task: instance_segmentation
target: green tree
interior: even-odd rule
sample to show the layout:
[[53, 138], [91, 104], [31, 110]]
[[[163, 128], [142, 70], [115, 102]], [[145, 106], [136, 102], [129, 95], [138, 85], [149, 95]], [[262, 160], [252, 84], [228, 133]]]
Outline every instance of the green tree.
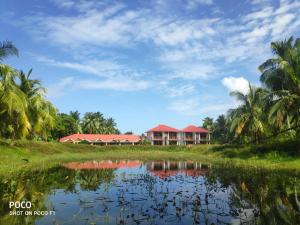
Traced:
[[271, 48], [275, 56], [275, 57], [267, 60], [259, 66], [259, 69], [262, 73], [260, 78], [261, 82], [271, 91], [268, 97], [269, 103], [269, 117], [270, 123], [276, 124], [277, 129], [296, 127], [300, 125], [300, 60], [300, 41], [299, 37], [295, 42], [292, 37], [287, 40], [271, 43]]
[[14, 55], [18, 56], [19, 52], [18, 54], [18, 50], [11, 42], [5, 41], [4, 42], [0, 42], [0, 61], [2, 61], [2, 60], [10, 55]]
[[76, 133], [82, 133], [82, 129], [81, 125], [80, 114], [78, 111], [78, 110], [74, 111], [70, 111], [70, 113], [69, 113], [71, 117], [75, 120], [77, 128], [76, 131]]
[[26, 95], [28, 103], [28, 109], [30, 122], [32, 125], [31, 133], [32, 137], [36, 137], [41, 138], [45, 140], [50, 136], [51, 130], [53, 130], [56, 122], [56, 118], [57, 112], [56, 108], [50, 102], [45, 99], [44, 95], [46, 91], [42, 86], [39, 80], [29, 78], [32, 72], [32, 68], [27, 74], [27, 75], [22, 71], [19, 72], [19, 76], [20, 82], [19, 87], [22, 92]]
[[213, 140], [222, 143], [226, 143], [228, 140], [228, 135], [229, 131], [227, 121], [225, 115], [224, 116], [223, 114], [219, 116], [214, 123], [213, 128], [214, 126], [214, 129], [212, 135]]
[[28, 116], [28, 105], [27, 96], [20, 90], [16, 84], [15, 79], [17, 72], [9, 66], [0, 63], [0, 132], [1, 136], [12, 139], [19, 138], [24, 138], [28, 136], [31, 128], [31, 125]]
[[253, 141], [257, 142], [261, 139], [265, 132], [264, 118], [263, 113], [263, 109], [264, 103], [263, 99], [266, 94], [266, 90], [261, 88], [257, 88], [249, 84], [249, 90], [247, 94], [242, 93], [237, 91], [230, 94], [236, 98], [240, 102], [240, 106], [235, 109], [230, 110], [229, 114], [231, 119], [231, 123], [230, 130], [234, 132], [236, 136], [242, 136], [246, 139], [251, 136]]
[[87, 112], [84, 116], [82, 122], [82, 127], [83, 133], [96, 134], [116, 134], [120, 133], [118, 129], [116, 128], [117, 124], [115, 123], [114, 119], [110, 118], [107, 119], [103, 117], [103, 114], [99, 112], [94, 112], [96, 113], [91, 112]]
[[104, 133], [103, 132], [104, 118], [102, 113], [98, 112], [92, 113], [94, 112], [86, 112], [84, 116], [82, 121], [82, 125], [83, 133], [94, 134]]
[[61, 113], [57, 115], [57, 122], [55, 128], [52, 132], [52, 134], [53, 138], [57, 139], [73, 134], [77, 132], [77, 126], [76, 122], [73, 117], [67, 114]]
[[202, 127], [205, 128], [211, 132], [213, 131], [214, 127], [214, 123], [213, 118], [207, 117], [203, 119]]
[[110, 118], [104, 120], [104, 133], [109, 134], [118, 134], [120, 133], [118, 129], [116, 127], [117, 125], [113, 118], [110, 117]]
[[[31, 127], [27, 113], [28, 113], [27, 109], [28, 103], [25, 95], [16, 85], [15, 80], [18, 72], [9, 66], [4, 64], [0, 64], [0, 135], [7, 138], [23, 138], [27, 136]], [[0, 42], [0, 61], [9, 56], [10, 55], [14, 55], [18, 56], [18, 51], [16, 47], [10, 42]]]

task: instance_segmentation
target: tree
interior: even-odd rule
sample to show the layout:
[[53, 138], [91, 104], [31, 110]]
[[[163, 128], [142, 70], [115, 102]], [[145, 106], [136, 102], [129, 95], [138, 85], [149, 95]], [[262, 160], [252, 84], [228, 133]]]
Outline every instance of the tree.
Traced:
[[242, 93], [237, 91], [235, 92], [231, 92], [231, 95], [237, 98], [240, 102], [240, 106], [235, 109], [230, 110], [229, 115], [231, 119], [231, 123], [230, 130], [235, 132], [236, 136], [252, 137], [253, 141], [257, 142], [261, 139], [265, 132], [264, 128], [263, 111], [263, 99], [266, 94], [265, 90], [261, 88], [257, 88], [249, 84], [249, 90], [247, 94]]
[[267, 60], [259, 66], [259, 69], [262, 73], [260, 79], [262, 82], [270, 91], [268, 98], [269, 102], [269, 118], [270, 122], [275, 124], [279, 128], [284, 128], [284, 124], [287, 128], [291, 128], [291, 124], [295, 127], [299, 126], [300, 119], [300, 41], [299, 37], [294, 43], [292, 37], [287, 40], [271, 43], [271, 48], [275, 56], [275, 57]]
[[216, 120], [213, 126], [214, 128], [212, 135], [214, 141], [217, 141], [221, 143], [226, 143], [227, 140], [228, 142], [228, 135], [229, 131], [227, 121], [225, 115], [221, 114]]
[[83, 133], [94, 134], [104, 133], [103, 132], [104, 118], [102, 113], [98, 112], [95, 113], [91, 112], [87, 112], [84, 116], [82, 121], [82, 125]]
[[18, 50], [12, 43], [8, 41], [3, 41], [5, 42], [0, 42], [0, 61], [2, 61], [2, 60], [10, 55], [13, 55], [18, 56]]
[[70, 111], [70, 113], [69, 113], [71, 117], [75, 120], [77, 128], [76, 131], [76, 133], [82, 133], [82, 129], [81, 125], [80, 114], [78, 111], [78, 110], [74, 111]]
[[118, 129], [116, 127], [117, 125], [113, 118], [110, 117], [110, 118], [104, 120], [104, 133], [109, 134], [118, 134], [120, 133]]
[[115, 123], [114, 119], [110, 118], [107, 119], [103, 117], [103, 114], [99, 112], [94, 113], [92, 112], [86, 112], [84, 116], [82, 122], [82, 129], [84, 133], [95, 134], [116, 134], [120, 133], [118, 129], [116, 128], [117, 124]]
[[9, 66], [0, 63], [0, 132], [1, 136], [12, 139], [19, 138], [23, 138], [28, 137], [31, 126], [28, 116], [28, 104], [27, 97], [17, 86], [15, 80], [16, 75], [17, 77], [17, 72]]
[[67, 114], [61, 113], [57, 115], [57, 122], [55, 128], [52, 132], [52, 137], [56, 139], [62, 138], [62, 137], [70, 135], [76, 133], [77, 129], [77, 125], [76, 122], [73, 117]]
[[32, 72], [31, 68], [27, 74], [27, 75], [22, 71], [19, 72], [18, 76], [20, 80], [19, 88], [26, 96], [28, 103], [28, 111], [30, 123], [32, 124], [31, 134], [33, 138], [34, 137], [41, 138], [45, 140], [49, 137], [52, 129], [54, 128], [56, 121], [57, 110], [50, 102], [45, 99], [44, 95], [46, 91], [42, 86], [39, 80], [29, 78]]
[[[0, 126], [0, 136], [13, 139], [18, 138], [36, 137], [46, 139], [49, 135], [55, 124], [56, 108], [49, 102], [44, 98], [45, 90], [37, 79], [31, 79], [30, 76], [32, 72], [32, 68], [26, 75], [23, 71], [18, 71], [5, 64], [0, 64]], [[10, 55], [18, 55], [18, 49], [10, 42], [0, 43], [0, 62], [6, 57]]]
[[205, 128], [211, 132], [213, 131], [214, 123], [213, 118], [207, 117], [203, 119], [203, 122], [202, 127]]
[[[26, 97], [22, 91], [17, 88], [15, 80], [17, 73], [14, 69], [9, 66], [4, 64], [0, 64], [0, 135], [7, 138], [22, 138], [27, 136], [31, 127], [27, 114], [27, 109], [28, 103]], [[16, 47], [10, 42], [0, 42], [0, 61], [9, 56], [10, 55], [18, 55], [18, 51]]]
[[128, 131], [123, 134], [129, 135], [132, 135], [134, 133], [132, 131]]

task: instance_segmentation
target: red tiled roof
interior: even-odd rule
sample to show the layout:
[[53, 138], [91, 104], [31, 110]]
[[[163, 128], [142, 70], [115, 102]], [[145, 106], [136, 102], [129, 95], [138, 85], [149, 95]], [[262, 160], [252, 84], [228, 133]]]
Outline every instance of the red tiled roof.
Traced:
[[74, 134], [67, 136], [60, 139], [60, 142], [73, 141], [87, 141], [92, 142], [96, 141], [103, 142], [110, 142], [114, 141], [121, 142], [139, 142], [140, 140], [140, 136], [136, 135], [132, 135], [116, 134]]
[[141, 162], [137, 160], [135, 161], [124, 161], [114, 162], [107, 160], [105, 161], [99, 161], [101, 162], [93, 161], [84, 162], [82, 163], [78, 162], [74, 162], [63, 164], [64, 167], [71, 169], [108, 169], [127, 168], [132, 168], [141, 166], [142, 164]]
[[189, 132], [204, 133], [208, 133], [209, 131], [203, 128], [192, 125], [190, 125], [181, 130], [183, 132]]
[[181, 132], [177, 129], [166, 125], [164, 125], [161, 124], [147, 131], [148, 132]]

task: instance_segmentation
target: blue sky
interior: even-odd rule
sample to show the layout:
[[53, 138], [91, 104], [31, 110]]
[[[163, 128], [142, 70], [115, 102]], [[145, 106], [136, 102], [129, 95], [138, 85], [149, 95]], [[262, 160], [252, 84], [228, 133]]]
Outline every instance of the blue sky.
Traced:
[[247, 91], [248, 81], [259, 86], [259, 74], [257, 67], [271, 55], [269, 46], [270, 42], [287, 38], [291, 35], [299, 38], [300, 28], [300, 2], [289, 0], [274, 1], [264, 0], [150, 0], [120, 1], [98, 0], [0, 0], [0, 40], [11, 40], [20, 49], [20, 57], [10, 58], [4, 62], [26, 71], [33, 67], [33, 77], [41, 80], [48, 90], [47, 96], [62, 113], [77, 109], [83, 114], [88, 111], [99, 111], [114, 118], [122, 132], [131, 131], [141, 133], [160, 123], [182, 128], [190, 124], [201, 125], [203, 118], [207, 116], [214, 118], [239, 104], [228, 95], [232, 90]]

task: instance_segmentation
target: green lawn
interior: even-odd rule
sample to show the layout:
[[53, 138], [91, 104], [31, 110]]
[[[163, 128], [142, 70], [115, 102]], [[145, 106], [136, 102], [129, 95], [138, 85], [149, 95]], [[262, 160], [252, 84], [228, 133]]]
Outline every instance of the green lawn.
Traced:
[[225, 164], [250, 167], [263, 167], [271, 169], [300, 169], [300, 141], [281, 142], [257, 145], [242, 146], [236, 145], [200, 145], [189, 148], [182, 146], [93, 146], [81, 144], [77, 145], [69, 144], [64, 144], [53, 142], [21, 141], [17, 141], [13, 144], [9, 144], [5, 141], [0, 141], [0, 174], [8, 174], [17, 172], [21, 170], [48, 167], [55, 165], [62, 162], [75, 161], [94, 160], [113, 159], [111, 160], [124, 159], [153, 160], [196, 160], [205, 163], [212, 163]]

